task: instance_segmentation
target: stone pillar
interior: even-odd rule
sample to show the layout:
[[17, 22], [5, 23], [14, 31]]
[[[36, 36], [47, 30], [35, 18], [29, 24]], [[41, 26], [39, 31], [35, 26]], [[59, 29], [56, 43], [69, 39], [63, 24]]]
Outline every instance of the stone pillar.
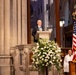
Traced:
[[[27, 44], [27, 0], [22, 0], [22, 44]], [[28, 38], [29, 38], [29, 37], [28, 36]]]
[[[8, 1], [4, 0], [4, 53], [2, 54], [9, 55], [10, 55], [10, 0], [6, 0]], [[3, 75], [10, 75], [10, 66], [9, 62], [10, 64], [10, 59], [6, 59], [5, 57], [4, 61], [4, 65], [3, 63], [4, 67], [2, 67], [3, 73], [2, 71]], [[1, 26], [2, 26], [2, 25], [1, 24]], [[5, 64], [5, 62], [6, 62], [6, 63]], [[6, 66], [5, 67], [5, 65], [6, 65]]]
[[17, 20], [18, 19], [17, 16], [17, 0], [11, 0], [11, 31], [10, 29], [11, 33], [11, 42], [10, 40], [11, 44], [11, 47], [13, 47], [17, 45], [18, 44], [17, 40], [18, 42], [18, 37], [17, 39], [18, 35], [17, 36], [18, 32], [18, 28], [17, 30], [18, 25]]
[[4, 0], [0, 0], [0, 54], [4, 54]]
[[18, 0], [18, 1], [17, 5], [18, 4], [17, 8], [18, 6], [18, 12], [17, 10], [18, 16], [18, 45], [22, 44], [22, 0]]
[[44, 24], [45, 28], [44, 26], [45, 29], [45, 31], [48, 25], [48, 11], [46, 11], [46, 5], [48, 4], [48, 0], [44, 0]]
[[5, 38], [4, 37], [5, 46], [4, 44], [5, 49], [4, 47], [5, 51], [5, 54], [9, 54], [10, 46], [10, 0], [5, 0], [5, 15], [4, 13], [5, 18], [4, 16], [5, 20], [4, 18], [5, 23], [4, 26], [5, 24], [4, 28], [5, 30], [4, 34]]

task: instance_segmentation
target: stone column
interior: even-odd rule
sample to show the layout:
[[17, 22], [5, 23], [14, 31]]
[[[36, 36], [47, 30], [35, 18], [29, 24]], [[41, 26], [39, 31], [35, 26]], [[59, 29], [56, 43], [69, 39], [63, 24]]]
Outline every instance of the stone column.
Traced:
[[18, 1], [17, 5], [18, 4], [17, 8], [18, 6], [18, 12], [17, 10], [18, 16], [18, 45], [22, 44], [22, 0], [18, 0]]
[[17, 30], [18, 24], [17, 20], [18, 22], [17, 14], [18, 16], [17, 11], [17, 0], [10, 0], [11, 2], [11, 31], [10, 29], [11, 33], [11, 47], [13, 47], [17, 45], [18, 43], [18, 34], [17, 36], [18, 32], [18, 28]]
[[[0, 55], [4, 54], [4, 0], [0, 0]], [[2, 70], [3, 70], [1, 66], [2, 63], [4, 62], [3, 59], [0, 59], [0, 74], [2, 74]]]
[[18, 16], [17, 18], [18, 11], [17, 4], [17, 0], [13, 0], [13, 45], [15, 45], [15, 47], [18, 43]]
[[[4, 0], [4, 54], [6, 55], [10, 55], [10, 0]], [[2, 64], [7, 66], [3, 66], [5, 67], [1, 69], [3, 69], [3, 75], [10, 75], [10, 66], [9, 62], [10, 64], [10, 59], [6, 59], [8, 58], [4, 59], [4, 63], [5, 61], [6, 63]]]
[[0, 0], [0, 54], [4, 54], [4, 0]]
[[44, 24], [45, 28], [44, 26], [45, 29], [45, 31], [48, 25], [48, 11], [46, 11], [46, 5], [48, 4], [48, 0], [44, 0]]
[[10, 0], [5, 0], [5, 12], [4, 17], [5, 15], [4, 19], [5, 17], [4, 22], [5, 20], [4, 24], [5, 22], [4, 26], [5, 24], [4, 28], [5, 30], [4, 34], [5, 38], [4, 37], [5, 46], [4, 44], [5, 49], [4, 47], [5, 51], [5, 54], [9, 54], [10, 46]]
[[[27, 44], [27, 0], [22, 0], [22, 44]], [[28, 38], [29, 38], [29, 37], [28, 36]]]

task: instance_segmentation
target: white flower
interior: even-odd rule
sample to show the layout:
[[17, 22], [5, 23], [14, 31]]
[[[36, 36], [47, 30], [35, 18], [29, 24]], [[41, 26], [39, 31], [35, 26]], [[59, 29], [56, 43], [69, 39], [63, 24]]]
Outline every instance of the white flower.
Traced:
[[43, 48], [40, 49], [43, 50]]
[[42, 57], [45, 57], [45, 55], [42, 55]]
[[60, 53], [56, 53], [58, 54], [55, 56], [59, 56], [60, 58]]
[[49, 63], [46, 63], [46, 65], [47, 67]]
[[36, 43], [37, 46], [39, 46], [39, 43]]
[[49, 60], [46, 58], [45, 61], [46, 62]]
[[38, 64], [38, 62], [35, 63]]
[[38, 50], [39, 46], [37, 46], [37, 48]]
[[44, 58], [41, 59], [44, 60]]
[[[38, 46], [33, 47], [32, 50], [33, 54], [32, 58], [34, 66], [37, 68], [48, 66], [49, 68], [51, 65], [55, 65], [57, 69], [58, 68], [61, 67], [61, 56], [60, 58], [61, 52], [61, 48], [57, 45], [58, 44], [53, 41], [48, 40], [50, 41], [46, 40], [48, 39], [39, 39], [39, 42], [35, 44]], [[57, 66], [58, 66], [58, 67], [57, 68]]]
[[55, 55], [53, 58], [54, 59], [56, 59]]

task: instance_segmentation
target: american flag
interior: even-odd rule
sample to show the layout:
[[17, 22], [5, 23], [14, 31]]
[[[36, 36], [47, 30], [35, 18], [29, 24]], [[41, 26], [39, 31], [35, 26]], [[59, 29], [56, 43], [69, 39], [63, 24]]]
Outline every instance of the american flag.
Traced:
[[73, 60], [76, 60], [76, 21], [74, 21], [73, 33], [72, 44], [72, 48], [73, 56]]

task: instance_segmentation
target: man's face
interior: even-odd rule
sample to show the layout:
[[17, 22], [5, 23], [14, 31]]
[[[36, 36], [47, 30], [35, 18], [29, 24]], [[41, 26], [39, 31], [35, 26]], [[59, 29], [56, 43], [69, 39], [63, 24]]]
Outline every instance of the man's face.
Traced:
[[68, 52], [69, 55], [72, 55], [72, 51], [70, 49]]
[[38, 26], [41, 26], [42, 25], [42, 21], [40, 20], [37, 21]]

